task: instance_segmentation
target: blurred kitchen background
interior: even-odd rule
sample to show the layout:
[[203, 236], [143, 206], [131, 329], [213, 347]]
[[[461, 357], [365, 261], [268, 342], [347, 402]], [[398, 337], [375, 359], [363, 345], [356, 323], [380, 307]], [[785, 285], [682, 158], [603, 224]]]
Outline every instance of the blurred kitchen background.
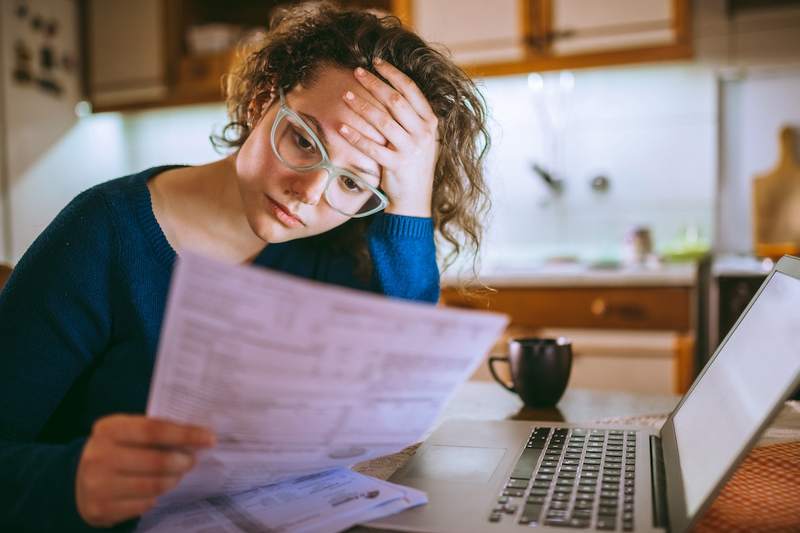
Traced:
[[[469, 267], [462, 264], [445, 273], [443, 298], [447, 304], [502, 310], [513, 317], [509, 335], [569, 335], [576, 351], [571, 386], [654, 392], [684, 392], [749, 300], [771, 266], [770, 256], [796, 251], [800, 235], [779, 239], [777, 248], [759, 248], [754, 240], [753, 179], [773, 171], [781, 158], [800, 157], [797, 137], [790, 133], [800, 127], [800, 0], [363, 0], [343, 3], [392, 12], [433, 42], [442, 43], [478, 82], [490, 109], [493, 146], [486, 166], [494, 204], [481, 261], [480, 280], [497, 291], [467, 300], [455, 289]], [[233, 59], [235, 44], [262, 37], [272, 8], [288, 2], [260, 0], [1, 0], [0, 119], [0, 261], [13, 265], [45, 226], [72, 197], [93, 184], [159, 164], [207, 162], [219, 157], [207, 138], [226, 123], [219, 80]], [[783, 157], [778, 137], [786, 129]]]

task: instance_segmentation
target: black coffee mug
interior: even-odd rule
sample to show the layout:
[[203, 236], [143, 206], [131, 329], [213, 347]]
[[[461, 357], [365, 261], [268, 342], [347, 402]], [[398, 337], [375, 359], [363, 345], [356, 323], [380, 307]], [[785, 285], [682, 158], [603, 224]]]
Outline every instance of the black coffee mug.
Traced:
[[[572, 356], [571, 342], [562, 337], [557, 339], [539, 338], [522, 338], [509, 340], [509, 356], [493, 356], [489, 358], [489, 369], [495, 380], [508, 390], [519, 395], [527, 406], [546, 407], [554, 406], [560, 399], [565, 391], [571, 370]], [[510, 364], [512, 384], [508, 384], [499, 378], [493, 366], [496, 361]]]

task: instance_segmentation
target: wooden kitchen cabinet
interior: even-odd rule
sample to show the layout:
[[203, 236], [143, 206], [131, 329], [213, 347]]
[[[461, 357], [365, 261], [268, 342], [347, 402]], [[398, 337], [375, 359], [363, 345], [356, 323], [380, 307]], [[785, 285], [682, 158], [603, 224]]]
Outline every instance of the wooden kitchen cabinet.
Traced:
[[169, 96], [169, 85], [166, 46], [166, 14], [164, 10], [164, 0], [86, 0], [81, 2], [82, 24], [85, 88], [89, 98], [96, 110], [114, 109], [132, 104], [147, 106], [162, 102]]
[[[345, 5], [393, 14], [430, 41], [443, 44], [470, 75], [489, 76], [684, 58], [691, 57], [689, 33], [689, 0], [608, 0], [601, 3], [582, 0], [499, 0], [489, 3], [478, 0], [462, 0], [456, 4], [451, 0], [341, 0]], [[265, 29], [275, 7], [295, 3], [288, 0], [160, 0], [81, 0], [85, 78], [88, 97], [96, 111], [123, 110], [222, 101], [222, 77], [235, 60], [235, 50], [229, 49], [206, 53], [192, 53], [186, 41], [190, 30], [210, 23]]]
[[[234, 45], [221, 50], [194, 53], [189, 43], [189, 35], [193, 28], [213, 25], [242, 28], [242, 36], [255, 30], [266, 30], [274, 9], [298, 2], [288, 0], [168, 0], [80, 0], [80, 9], [84, 35], [83, 46], [86, 91], [95, 111], [113, 111], [222, 101], [222, 79], [232, 65], [237, 52]], [[389, 13], [394, 12], [396, 0], [340, 0], [341, 4], [358, 8], [367, 8]]]
[[442, 295], [443, 301], [450, 306], [473, 308], [483, 306], [488, 309], [500, 311], [510, 315], [514, 325], [530, 327], [599, 328], [616, 329], [689, 331], [690, 289], [682, 287], [603, 287], [593, 288], [549, 287], [543, 288], [520, 287], [516, 288], [501, 288], [485, 297], [472, 298], [464, 296], [452, 289], [444, 289]]
[[538, 71], [570, 69], [687, 58], [691, 57], [689, 0], [605, 0], [601, 2], [587, 2], [583, 0], [502, 0], [488, 4], [475, 0], [460, 2], [456, 11], [449, 0], [400, 0], [395, 12], [426, 39], [442, 44], [452, 52], [455, 60], [470, 74], [480, 76], [506, 75]]
[[[497, 311], [510, 316], [510, 325], [504, 337], [495, 347], [494, 353], [504, 353], [507, 338], [522, 336], [556, 336], [562, 334], [574, 339], [573, 385], [582, 387], [615, 389], [635, 392], [684, 393], [695, 377], [693, 312], [694, 288], [681, 286], [611, 287], [520, 287], [500, 287], [496, 292], [484, 293], [477, 296], [466, 296], [454, 288], [443, 287], [440, 302], [447, 306]], [[488, 377], [483, 368], [477, 376]]]

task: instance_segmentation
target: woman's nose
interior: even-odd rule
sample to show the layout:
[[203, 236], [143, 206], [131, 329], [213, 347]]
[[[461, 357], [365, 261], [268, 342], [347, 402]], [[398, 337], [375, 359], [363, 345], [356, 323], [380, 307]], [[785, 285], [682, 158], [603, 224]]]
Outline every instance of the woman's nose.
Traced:
[[303, 203], [311, 205], [317, 205], [322, 198], [328, 178], [328, 174], [327, 170], [320, 168], [312, 171], [304, 172], [298, 172], [291, 184], [291, 190], [298, 199]]

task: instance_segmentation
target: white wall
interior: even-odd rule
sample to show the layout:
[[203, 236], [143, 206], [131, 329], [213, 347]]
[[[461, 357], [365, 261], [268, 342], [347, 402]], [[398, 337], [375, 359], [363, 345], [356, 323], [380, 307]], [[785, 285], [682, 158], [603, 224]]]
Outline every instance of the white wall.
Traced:
[[[621, 244], [627, 229], [636, 223], [650, 226], [658, 248], [679, 236], [686, 226], [695, 226], [707, 238], [711, 230], [714, 182], [716, 176], [717, 106], [714, 76], [706, 69], [687, 64], [576, 71], [572, 78], [553, 73], [544, 76], [544, 89], [535, 88], [540, 81], [534, 77], [531, 89], [526, 76], [487, 79], [483, 83], [493, 118], [493, 150], [487, 167], [495, 206], [487, 244], [488, 261], [529, 262], [556, 255], [575, 255], [588, 260], [619, 258]], [[529, 168], [535, 160], [564, 180], [564, 192], [554, 195]], [[596, 175], [608, 176], [611, 186], [606, 193], [593, 192], [589, 183]]]
[[207, 137], [216, 125], [223, 126], [225, 117], [223, 105], [205, 106], [194, 106], [129, 114], [109, 113], [92, 115], [81, 119], [53, 146], [20, 171], [12, 184], [12, 258], [15, 263], [35, 238], [69, 200], [79, 193], [95, 184], [156, 165], [174, 163], [196, 164], [211, 161], [221, 156], [214, 151]]

